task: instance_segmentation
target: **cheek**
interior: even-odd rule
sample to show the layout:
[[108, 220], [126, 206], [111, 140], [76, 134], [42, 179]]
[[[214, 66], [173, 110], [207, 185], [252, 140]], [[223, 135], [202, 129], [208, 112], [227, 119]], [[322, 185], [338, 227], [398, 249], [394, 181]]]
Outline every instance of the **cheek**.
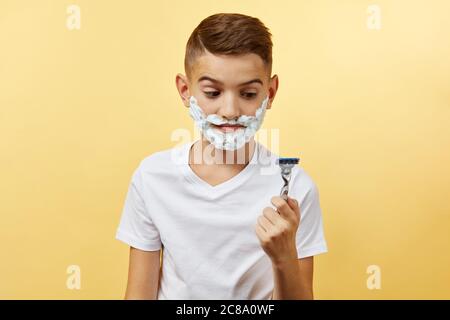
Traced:
[[262, 105], [258, 102], [254, 101], [250, 102], [246, 102], [242, 104], [241, 113], [243, 115], [251, 116], [255, 116], [256, 112], [260, 107]]
[[262, 105], [262, 101], [259, 101], [259, 99], [247, 99], [242, 97], [238, 97], [235, 101], [236, 101], [236, 106], [241, 112], [241, 114], [246, 115], [250, 115], [254, 114], [257, 109]]
[[203, 96], [204, 97], [200, 96], [197, 98], [197, 102], [200, 108], [202, 109], [206, 116], [207, 116], [210, 114], [216, 114], [217, 112], [216, 102], [212, 101], [209, 99]]

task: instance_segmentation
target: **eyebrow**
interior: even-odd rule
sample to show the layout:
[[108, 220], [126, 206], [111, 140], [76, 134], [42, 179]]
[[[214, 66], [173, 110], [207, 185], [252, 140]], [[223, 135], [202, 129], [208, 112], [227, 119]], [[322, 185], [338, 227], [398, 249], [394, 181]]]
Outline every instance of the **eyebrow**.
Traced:
[[[203, 76], [199, 78], [198, 81], [199, 82], [206, 80], [210, 81], [214, 83], [220, 84], [224, 84], [222, 82], [216, 79], [214, 79], [210, 77], [206, 76]], [[263, 85], [263, 83], [259, 78], [255, 78], [255, 79], [250, 80], [240, 84], [237, 86], [242, 86], [254, 83], [258, 83], [262, 85]]]

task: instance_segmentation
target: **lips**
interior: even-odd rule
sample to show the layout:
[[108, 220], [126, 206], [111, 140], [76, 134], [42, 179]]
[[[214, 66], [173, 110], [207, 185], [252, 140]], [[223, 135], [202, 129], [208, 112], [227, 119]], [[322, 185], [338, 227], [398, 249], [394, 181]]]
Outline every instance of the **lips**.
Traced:
[[229, 124], [223, 124], [221, 125], [214, 125], [215, 128], [217, 128], [222, 131], [227, 132], [233, 132], [241, 128], [245, 128], [244, 126], [236, 124], [233, 125]]

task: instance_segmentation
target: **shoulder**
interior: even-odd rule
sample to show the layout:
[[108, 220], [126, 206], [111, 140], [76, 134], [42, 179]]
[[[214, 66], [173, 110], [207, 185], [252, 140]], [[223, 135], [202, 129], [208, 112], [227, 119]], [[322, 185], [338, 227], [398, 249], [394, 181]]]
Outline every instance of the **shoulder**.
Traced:
[[150, 154], [144, 157], [139, 163], [133, 174], [133, 180], [141, 180], [147, 176], [151, 175], [155, 176], [163, 174], [173, 174], [176, 172], [175, 168], [185, 162], [185, 152], [190, 143], [184, 143], [174, 147], [161, 150]]
[[183, 163], [185, 154], [186, 148], [191, 143], [184, 143], [174, 147], [155, 152], [149, 155], [142, 159], [138, 167], [141, 171], [150, 172], [156, 170], [160, 170], [163, 168], [169, 168]]
[[295, 195], [301, 199], [303, 199], [306, 197], [318, 197], [318, 190], [317, 186], [315, 182], [308, 172], [303, 168], [299, 166], [294, 166], [291, 179], [292, 190]]

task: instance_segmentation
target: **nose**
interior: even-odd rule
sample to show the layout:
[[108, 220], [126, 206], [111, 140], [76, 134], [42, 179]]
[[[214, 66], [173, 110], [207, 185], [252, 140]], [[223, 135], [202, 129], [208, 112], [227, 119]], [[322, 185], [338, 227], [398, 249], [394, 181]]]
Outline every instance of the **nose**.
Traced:
[[226, 99], [224, 99], [223, 103], [218, 112], [218, 115], [225, 119], [230, 120], [236, 119], [240, 116], [240, 112], [238, 103], [240, 103], [233, 97], [229, 97]]

